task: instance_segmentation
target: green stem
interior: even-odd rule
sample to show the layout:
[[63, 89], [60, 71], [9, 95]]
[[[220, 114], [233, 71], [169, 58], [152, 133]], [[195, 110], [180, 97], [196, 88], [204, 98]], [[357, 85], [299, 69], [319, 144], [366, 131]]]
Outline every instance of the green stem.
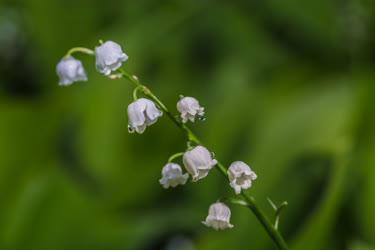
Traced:
[[[273, 225], [262, 210], [258, 207], [254, 198], [250, 196], [243, 192], [241, 192], [241, 195], [246, 202], [249, 209], [253, 212], [275, 244], [280, 250], [287, 250], [288, 248], [286, 243], [280, 233]], [[136, 88], [142, 89], [144, 94], [155, 102], [167, 115], [170, 119], [173, 122], [180, 128], [185, 131], [189, 141], [193, 142], [197, 144], [201, 144], [201, 143], [197, 136], [184, 124], [175, 117], [167, 108], [147, 87], [143, 85], [139, 82], [137, 77], [132, 76], [128, 73], [122, 69], [118, 71], [126, 78], [131, 82], [136, 85]], [[218, 169], [228, 181], [228, 177], [227, 170], [224, 165], [218, 162], [217, 167]]]
[[138, 98], [137, 94], [138, 92], [142, 87], [143, 86], [138, 86], [134, 88], [133, 93], [133, 99], [135, 102]]
[[71, 49], [70, 49], [65, 56], [65, 58], [66, 58], [77, 52], [86, 54], [90, 55], [94, 55], [95, 54], [93, 50], [87, 48], [81, 47], [76, 47]]
[[277, 247], [281, 250], [285, 250], [289, 249], [285, 241], [280, 233], [273, 225], [262, 210], [258, 207], [254, 198], [243, 192], [241, 192], [241, 195], [247, 203], [248, 208], [251, 209], [251, 210], [267, 232], [269, 236], [270, 236]]
[[168, 162], [169, 163], [170, 163], [175, 159], [179, 157], [183, 156], [184, 152], [178, 152], [180, 153], [176, 153], [169, 157]]
[[172, 121], [173, 122], [179, 127], [184, 130], [188, 138], [188, 140], [193, 142], [197, 144], [201, 144], [200, 140], [196, 137], [196, 136], [187, 126], [177, 119], [176, 118], [167, 108], [159, 99], [159, 98], [152, 93], [148, 88], [140, 83], [137, 77], [133, 76], [122, 69], [119, 69], [118, 72], [135, 85], [138, 89], [142, 90], [144, 94], [155, 102]]

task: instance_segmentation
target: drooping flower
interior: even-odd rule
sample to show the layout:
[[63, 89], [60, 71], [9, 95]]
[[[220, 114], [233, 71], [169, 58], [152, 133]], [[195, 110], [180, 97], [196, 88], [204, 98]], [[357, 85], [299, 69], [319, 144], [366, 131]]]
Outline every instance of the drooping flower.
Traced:
[[177, 109], [180, 113], [181, 118], [183, 123], [185, 123], [189, 120], [194, 123], [196, 117], [203, 117], [204, 115], [204, 108], [200, 106], [199, 101], [192, 97], [183, 97], [178, 101], [177, 105]]
[[162, 172], [162, 177], [159, 181], [160, 183], [164, 188], [175, 187], [178, 185], [184, 185], [187, 181], [189, 177], [188, 173], [183, 174], [181, 167], [178, 164], [174, 163], [168, 163], [163, 167]]
[[154, 102], [148, 99], [144, 98], [139, 98], [128, 106], [127, 110], [129, 122], [129, 132], [133, 132], [135, 131], [140, 134], [144, 132], [147, 126], [154, 124], [158, 119], [158, 118], [162, 116], [162, 112], [156, 106]]
[[206, 226], [214, 228], [216, 230], [223, 230], [228, 228], [232, 228], [233, 226], [230, 222], [231, 212], [228, 206], [221, 202], [216, 202], [209, 207], [208, 216], [207, 216], [205, 221], [201, 222]]
[[241, 161], [234, 161], [230, 166], [227, 171], [230, 183], [230, 185], [234, 190], [236, 194], [240, 194], [241, 190], [250, 188], [252, 185], [252, 183], [257, 177], [256, 173], [250, 169], [250, 167], [245, 163]]
[[56, 68], [56, 72], [59, 78], [59, 85], [62, 86], [66, 86], [70, 85], [74, 82], [79, 81], [87, 81], [87, 78], [86, 73], [81, 62], [70, 55], [69, 57], [61, 59], [59, 63], [57, 64]]
[[106, 41], [106, 42], [95, 48], [96, 62], [96, 67], [99, 72], [105, 75], [110, 75], [112, 71], [114, 71], [121, 67], [122, 63], [128, 59], [128, 57], [122, 50], [120, 45], [112, 41]]
[[212, 155], [211, 154], [205, 147], [201, 146], [197, 146], [192, 149], [184, 153], [183, 158], [183, 162], [187, 171], [192, 177], [192, 181], [197, 181], [207, 176], [210, 169], [217, 164], [217, 160], [213, 159]]

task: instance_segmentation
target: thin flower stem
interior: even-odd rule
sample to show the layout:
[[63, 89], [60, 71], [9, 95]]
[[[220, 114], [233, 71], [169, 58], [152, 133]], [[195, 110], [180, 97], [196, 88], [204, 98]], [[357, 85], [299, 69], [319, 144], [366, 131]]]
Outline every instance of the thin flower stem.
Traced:
[[143, 91], [144, 94], [155, 102], [172, 121], [173, 122], [179, 127], [184, 130], [187, 136], [188, 140], [197, 144], [201, 144], [200, 140], [197, 137], [187, 126], [177, 119], [176, 118], [167, 108], [159, 99], [159, 98], [152, 93], [150, 89], [140, 83], [137, 77], [133, 76], [122, 69], [119, 69], [118, 72], [131, 82], [138, 88]]
[[278, 206], [276, 211], [275, 212], [275, 221], [274, 225], [275, 229], [278, 229], [280, 219], [280, 215], [281, 211], [289, 204], [285, 201]]
[[[277, 229], [270, 221], [265, 214], [258, 206], [256, 203], [255, 199], [244, 192], [241, 192], [241, 195], [246, 202], [247, 206], [254, 214], [263, 226], [276, 245], [280, 250], [285, 250], [289, 249], [285, 241], [280, 233]], [[219, 162], [218, 162], [217, 166], [219, 170], [225, 177], [228, 181], [228, 175], [225, 166]]]
[[[280, 233], [274, 226], [270, 221], [262, 210], [258, 206], [254, 198], [243, 192], [241, 192], [241, 195], [246, 202], [249, 209], [253, 212], [275, 244], [280, 250], [287, 250], [288, 246]], [[136, 85], [136, 88], [140, 88], [146, 96], [155, 101], [158, 106], [165, 112], [172, 122], [173, 122], [186, 133], [188, 140], [197, 144], [202, 144], [198, 138], [187, 126], [177, 119], [157, 97], [152, 93], [150, 89], [143, 85], [139, 82], [137, 77], [132, 76], [124, 70], [120, 68], [119, 72], [126, 78], [131, 82]], [[229, 181], [226, 167], [218, 161], [217, 168], [224, 176]]]
[[241, 192], [241, 195], [247, 203], [247, 207], [253, 212], [257, 219], [258, 219], [274, 242], [277, 247], [281, 250], [286, 250], [289, 248], [288, 247], [285, 241], [280, 233], [273, 225], [262, 210], [258, 207], [254, 198], [243, 192]]
[[65, 58], [66, 58], [77, 52], [86, 54], [90, 55], [94, 55], [95, 54], [93, 50], [83, 47], [77, 47], [70, 49], [65, 56]]
[[184, 152], [178, 152], [180, 153], [176, 153], [169, 157], [168, 162], [169, 163], [170, 163], [175, 159], [179, 157], [183, 156]]
[[134, 88], [133, 93], [133, 99], [135, 102], [138, 98], [137, 94], [138, 92], [142, 87], [143, 86], [138, 86]]
[[[146, 96], [153, 100], [167, 115], [171, 121], [185, 132], [188, 139], [188, 146], [191, 143], [202, 144], [196, 135], [183, 123], [175, 117], [159, 99], [159, 98], [152, 93], [145, 85], [141, 84], [136, 76], [130, 74], [122, 69], [118, 69], [119, 74], [117, 75], [124, 77], [134, 84], [136, 88], [133, 94], [133, 98], [137, 98], [136, 92], [139, 90], [143, 92], [145, 96]], [[286, 243], [279, 231], [275, 228], [262, 210], [258, 207], [254, 198], [243, 192], [241, 192], [241, 195], [246, 202], [246, 206], [251, 210], [263, 226], [268, 234], [274, 242], [277, 247], [281, 250], [287, 250], [288, 248]], [[66, 58], [77, 52], [86, 54], [91, 55], [95, 54], [93, 50], [87, 48], [81, 47], [76, 47], [69, 50], [65, 56]], [[217, 168], [223, 175], [229, 181], [226, 167], [218, 161]], [[180, 156], [181, 152], [171, 156], [170, 159]]]

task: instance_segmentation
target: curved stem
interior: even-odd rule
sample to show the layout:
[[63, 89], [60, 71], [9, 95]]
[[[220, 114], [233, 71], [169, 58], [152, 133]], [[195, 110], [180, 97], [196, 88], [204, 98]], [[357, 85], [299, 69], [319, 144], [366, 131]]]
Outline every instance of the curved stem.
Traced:
[[180, 153], [176, 153], [169, 157], [168, 162], [169, 163], [170, 163], [175, 159], [179, 157], [183, 156], [184, 152], [178, 152]]
[[[254, 198], [250, 196], [243, 192], [241, 192], [241, 195], [246, 202], [249, 209], [253, 212], [275, 244], [280, 250], [287, 250], [288, 248], [286, 243], [280, 233], [273, 225], [262, 210], [258, 206]], [[197, 144], [201, 144], [201, 143], [197, 136], [183, 123], [176, 118], [167, 108], [147, 87], [143, 85], [139, 82], [137, 77], [131, 75], [122, 69], [118, 71], [126, 78], [131, 82], [136, 85], [136, 88], [142, 89], [144, 94], [155, 102], [167, 115], [173, 123], [174, 123], [186, 133], [188, 140]], [[217, 168], [224, 176], [229, 181], [226, 167], [218, 161]]]
[[138, 98], [137, 93], [142, 87], [143, 86], [137, 86], [133, 91], [133, 99], [135, 102]]
[[188, 140], [197, 144], [201, 144], [200, 140], [197, 137], [186, 125], [177, 119], [176, 118], [159, 99], [159, 98], [152, 93], [150, 89], [149, 89], [145, 86], [141, 84], [136, 76], [133, 76], [124, 70], [119, 68], [118, 72], [131, 82], [138, 88], [143, 91], [144, 94], [155, 102], [172, 121], [173, 122], [179, 127], [184, 130], [188, 138]]
[[77, 47], [70, 49], [65, 56], [65, 58], [66, 58], [77, 52], [86, 54], [90, 55], [94, 55], [95, 54], [93, 50], [83, 47]]

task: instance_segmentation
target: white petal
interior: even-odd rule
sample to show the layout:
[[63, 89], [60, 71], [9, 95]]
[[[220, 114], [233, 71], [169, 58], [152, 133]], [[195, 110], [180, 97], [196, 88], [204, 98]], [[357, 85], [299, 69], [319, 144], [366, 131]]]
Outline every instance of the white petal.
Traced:
[[162, 177], [159, 181], [160, 183], [164, 188], [175, 187], [178, 185], [184, 185], [187, 181], [189, 175], [187, 174], [183, 174], [181, 168], [178, 164], [174, 163], [168, 163], [163, 167], [162, 172]]
[[140, 126], [144, 124], [146, 119], [144, 112], [146, 109], [146, 103], [137, 101], [132, 103], [128, 106], [128, 110], [129, 124], [134, 127]]
[[150, 125], [154, 124], [161, 115], [162, 117], [162, 112], [156, 107], [155, 103], [151, 101], [146, 99], [144, 100], [147, 100], [146, 105], [146, 110], [147, 124]]
[[228, 177], [229, 177], [230, 185], [235, 191], [236, 195], [240, 193], [242, 189], [247, 189], [251, 187], [252, 185], [252, 181], [254, 181], [257, 177], [256, 175], [245, 162], [237, 161], [231, 164], [227, 171]]
[[81, 62], [81, 61], [78, 60], [71, 56], [67, 58], [63, 58], [57, 65], [56, 68], [56, 72], [59, 77], [59, 85], [63, 86], [67, 86], [72, 84], [73, 82], [80, 81], [87, 81], [87, 78], [86, 73]]
[[111, 72], [116, 70], [121, 67], [122, 63], [128, 59], [128, 56], [124, 53], [123, 52], [120, 45], [112, 41], [106, 41], [106, 42], [99, 46], [95, 48], [96, 62], [96, 67], [99, 72], [105, 75], [107, 75], [111, 74]]
[[230, 222], [231, 213], [229, 208], [225, 204], [220, 202], [216, 202], [210, 206], [208, 215], [203, 223], [204, 224], [215, 229], [216, 230], [221, 230], [229, 228], [232, 228], [233, 226]]
[[135, 101], [129, 105], [127, 110], [129, 122], [130, 130], [134, 130], [138, 133], [143, 133], [145, 130], [147, 126], [154, 124], [157, 120], [162, 114], [163, 113], [159, 110], [158, 110], [156, 106], [152, 101], [145, 98], [140, 98]]
[[199, 103], [195, 98], [191, 97], [183, 97], [178, 101], [177, 105], [177, 109], [180, 113], [181, 118], [183, 123], [185, 123], [189, 120], [194, 123], [196, 115], [203, 116], [204, 114], [203, 109], [204, 108], [200, 107]]
[[212, 155], [210, 153], [205, 147], [201, 146], [196, 146], [196, 147], [184, 153], [183, 157], [183, 161], [186, 169], [190, 174], [192, 177], [193, 181], [197, 181], [207, 176], [209, 172], [209, 171], [213, 166], [217, 164], [217, 161], [214, 159], [212, 159]]

